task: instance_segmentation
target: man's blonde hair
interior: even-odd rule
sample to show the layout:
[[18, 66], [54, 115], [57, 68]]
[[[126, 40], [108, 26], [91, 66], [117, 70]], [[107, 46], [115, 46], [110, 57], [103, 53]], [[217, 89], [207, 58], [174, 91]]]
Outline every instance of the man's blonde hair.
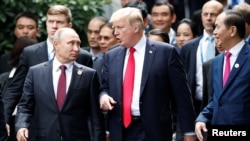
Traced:
[[133, 26], [138, 25], [141, 29], [142, 31], [144, 28], [144, 24], [143, 20], [142, 15], [139, 9], [137, 8], [129, 7], [125, 7], [127, 8], [122, 8], [114, 12], [110, 19], [110, 21], [111, 23], [115, 21], [117, 21], [121, 19], [126, 18], [129, 25]]
[[55, 5], [51, 7], [50, 7], [48, 11], [47, 10], [47, 15], [57, 15], [62, 14], [66, 16], [67, 17], [67, 21], [69, 24], [72, 20], [72, 17], [71, 10], [65, 6], [61, 5]]

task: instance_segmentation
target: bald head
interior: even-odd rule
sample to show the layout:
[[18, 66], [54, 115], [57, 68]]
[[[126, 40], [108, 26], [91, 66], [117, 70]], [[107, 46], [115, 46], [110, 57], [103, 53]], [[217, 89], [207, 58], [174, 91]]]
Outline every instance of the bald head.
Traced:
[[70, 28], [61, 28], [57, 30], [54, 35], [53, 44], [55, 51], [55, 53], [57, 60], [63, 64], [68, 63], [77, 59], [80, 49], [80, 44], [81, 42], [79, 36], [74, 29]]
[[212, 35], [213, 34], [214, 26], [215, 21], [218, 15], [222, 12], [223, 12], [223, 6], [220, 2], [213, 0], [211, 0], [207, 2], [203, 5], [202, 10], [201, 16], [202, 18], [202, 23], [205, 31], [210, 35]]

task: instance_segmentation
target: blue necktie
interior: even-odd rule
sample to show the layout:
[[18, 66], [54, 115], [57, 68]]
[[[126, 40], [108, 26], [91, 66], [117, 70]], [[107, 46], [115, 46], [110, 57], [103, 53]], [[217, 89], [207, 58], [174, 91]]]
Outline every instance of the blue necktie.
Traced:
[[213, 43], [214, 39], [214, 38], [210, 36], [208, 38], [207, 36], [208, 44], [206, 54], [206, 61], [210, 59], [215, 57], [215, 52], [214, 41]]
[[231, 2], [232, 6], [238, 5], [239, 1], [238, 3], [238, 0], [232, 0], [232, 4]]

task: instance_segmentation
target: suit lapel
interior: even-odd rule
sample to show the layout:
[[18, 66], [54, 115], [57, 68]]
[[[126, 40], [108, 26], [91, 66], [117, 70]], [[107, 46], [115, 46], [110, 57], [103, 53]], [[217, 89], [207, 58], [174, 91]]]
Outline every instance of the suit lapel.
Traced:
[[224, 87], [224, 89], [226, 89], [237, 75], [246, 61], [248, 56], [249, 50], [248, 51], [246, 45], [244, 45], [237, 58], [235, 62], [236, 63], [231, 65], [233, 65], [229, 76], [227, 81]]
[[[216, 59], [214, 59], [212, 67], [213, 71], [212, 72], [214, 77], [212, 79], [214, 80], [211, 80], [216, 82], [212, 84], [215, 89], [219, 91], [219, 93], [222, 91], [223, 87], [222, 88], [223, 74], [223, 64], [222, 66], [224, 59], [224, 53], [220, 54], [219, 54]], [[214, 85], [215, 84], [217, 85]]]
[[155, 45], [151, 43], [150, 40], [147, 39], [146, 47], [145, 52], [144, 62], [142, 76], [141, 86], [140, 95], [141, 96], [146, 84], [146, 82], [148, 78], [149, 73], [151, 69], [150, 69], [152, 64], [156, 49], [154, 46]]
[[[123, 70], [125, 57], [126, 51], [127, 49], [124, 47], [122, 47], [120, 51], [118, 53], [116, 59], [115, 57], [116, 61], [116, 65], [113, 67], [116, 67], [116, 71], [119, 73], [114, 73], [118, 75], [114, 77], [117, 81], [116, 83], [118, 84], [116, 84], [118, 88], [116, 89], [119, 90], [118, 94], [123, 94], [122, 93], [123, 87], [122, 89], [123, 83]], [[118, 99], [119, 98], [120, 100], [122, 95], [119, 95]]]
[[52, 64], [53, 61], [52, 60], [47, 63], [45, 63], [45, 67], [43, 69], [43, 74], [44, 76], [48, 76], [49, 77], [44, 77], [45, 80], [44, 80], [46, 87], [44, 87], [49, 89], [47, 90], [48, 92], [47, 94], [51, 102], [49, 103], [52, 103], [54, 106], [55, 107], [57, 108], [57, 102], [55, 96], [54, 88], [53, 83], [52, 70], [52, 66], [53, 62]]
[[73, 63], [72, 76], [71, 81], [69, 86], [68, 91], [66, 95], [66, 97], [62, 108], [62, 110], [69, 101], [72, 96], [71, 95], [75, 93], [73, 92], [78, 86], [78, 84], [82, 83], [79, 81], [84, 81], [80, 79], [82, 79], [82, 75], [84, 74], [83, 69], [82, 67], [75, 62]]

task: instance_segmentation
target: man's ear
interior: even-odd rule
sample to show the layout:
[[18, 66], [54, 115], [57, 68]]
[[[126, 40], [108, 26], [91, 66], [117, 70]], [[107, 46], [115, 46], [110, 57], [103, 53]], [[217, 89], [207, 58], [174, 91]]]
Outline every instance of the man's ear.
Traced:
[[230, 29], [230, 33], [231, 31], [230, 36], [233, 37], [236, 35], [237, 35], [237, 30], [238, 30], [236, 26], [231, 26]]
[[54, 40], [53, 43], [54, 50], [57, 50], [59, 43], [59, 41], [58, 40]]
[[176, 22], [176, 18], [177, 18], [176, 14], [173, 14], [172, 17], [172, 21], [171, 19], [172, 24]]

